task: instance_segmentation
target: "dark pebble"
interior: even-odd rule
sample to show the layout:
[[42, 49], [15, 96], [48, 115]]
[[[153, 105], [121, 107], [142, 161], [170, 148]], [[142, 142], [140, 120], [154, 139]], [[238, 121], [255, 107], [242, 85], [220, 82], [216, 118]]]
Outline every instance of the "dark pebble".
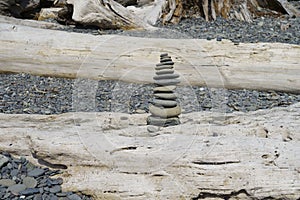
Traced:
[[29, 195], [38, 194], [40, 192], [39, 189], [40, 188], [29, 188], [19, 193], [22, 195], [29, 196]]
[[34, 169], [30, 171], [29, 171], [27, 175], [31, 177], [37, 177], [42, 175], [46, 172], [45, 171], [44, 169], [36, 168]]
[[56, 185], [52, 187], [51, 187], [49, 191], [52, 193], [55, 193], [53, 194], [61, 192], [61, 186], [60, 185]]

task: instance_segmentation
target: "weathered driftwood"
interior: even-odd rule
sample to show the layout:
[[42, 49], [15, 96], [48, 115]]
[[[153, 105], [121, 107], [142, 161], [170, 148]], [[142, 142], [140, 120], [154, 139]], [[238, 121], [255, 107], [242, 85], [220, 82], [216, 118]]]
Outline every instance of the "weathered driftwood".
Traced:
[[18, 156], [25, 156], [37, 164], [37, 159], [32, 158], [31, 152], [36, 152], [41, 164], [58, 167], [67, 166], [62, 175], [65, 181], [63, 185], [64, 190], [78, 190], [92, 195], [98, 199], [190, 199], [196, 197], [219, 200], [224, 198], [229, 199], [298, 199], [300, 195], [300, 181], [299, 177], [300, 169], [300, 115], [300, 103], [288, 107], [244, 113], [236, 113], [228, 114], [208, 112], [185, 114], [181, 116], [182, 125], [164, 128], [154, 133], [147, 133], [146, 118], [148, 114], [139, 114], [131, 115], [119, 113], [72, 113], [46, 116], [38, 115], [26, 115], [0, 114], [0, 149], [14, 154]]
[[144, 29], [150, 26], [138, 17], [138, 16], [134, 15], [128, 10], [124, 7], [115, 1], [111, 0], [100, 1], [98, 0], [67, 0], [67, 3], [73, 5], [73, 12], [72, 19], [75, 21], [80, 23], [84, 25], [92, 25], [97, 26], [102, 29]]
[[300, 45], [274, 43], [234, 44], [226, 39], [221, 42], [193, 39], [174, 39], [142, 38], [111, 35], [96, 36], [85, 34], [72, 33], [60, 31], [40, 29], [12, 24], [0, 23], [0, 29], [0, 72], [22, 72], [43, 75], [57, 76], [74, 78], [81, 77], [96, 79], [113, 79], [125, 81], [146, 83], [153, 82], [154, 68], [161, 52], [168, 52], [174, 59], [175, 69], [181, 76], [181, 84], [188, 85], [206, 85], [211, 87], [266, 89], [300, 92], [300, 73]]
[[300, 12], [296, 9], [286, 0], [238, 0], [240, 1], [232, 0], [194, 0], [190, 1], [186, 0], [167, 0], [168, 4], [165, 5], [162, 16], [164, 22], [171, 22], [175, 23], [179, 22], [182, 17], [200, 16], [205, 18], [207, 21], [216, 19], [216, 17], [220, 17], [234, 19], [238, 19], [244, 21], [252, 21], [253, 17], [268, 16], [273, 16], [277, 17], [282, 15], [287, 14], [291, 16], [300, 16]]

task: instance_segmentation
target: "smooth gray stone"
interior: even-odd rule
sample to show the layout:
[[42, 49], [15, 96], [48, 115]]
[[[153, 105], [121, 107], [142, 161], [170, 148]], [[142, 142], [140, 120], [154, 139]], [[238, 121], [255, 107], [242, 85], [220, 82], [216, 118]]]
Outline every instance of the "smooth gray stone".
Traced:
[[147, 127], [147, 131], [150, 133], [154, 133], [160, 130], [160, 128], [156, 126], [150, 125], [148, 126]]
[[180, 124], [180, 121], [178, 117], [169, 118], [165, 119], [167, 118], [161, 118], [150, 115], [147, 119], [147, 124], [150, 125], [164, 127], [178, 125]]
[[40, 193], [39, 192], [39, 188], [27, 188], [29, 189], [25, 189], [25, 190], [19, 193], [22, 195], [27, 195], [25, 196], [36, 194]]
[[0, 154], [0, 168], [6, 164], [9, 160], [10, 159], [5, 156]]
[[163, 92], [165, 93], [154, 93], [154, 97], [160, 98], [163, 99], [171, 99], [172, 100], [177, 98], [175, 94], [176, 93], [171, 92], [173, 93], [169, 93]]
[[52, 187], [51, 187], [49, 191], [50, 191], [50, 192], [55, 194], [56, 193], [61, 192], [61, 186], [60, 185], [56, 185]]
[[17, 169], [13, 169], [13, 171], [12, 169], [10, 173], [12, 177], [17, 176], [17, 175], [19, 171]]
[[42, 194], [39, 194], [35, 195], [34, 199], [32, 200], [42, 200]]
[[161, 70], [157, 70], [155, 73], [158, 75], [169, 74], [173, 74], [174, 72], [174, 70], [168, 69], [164, 69], [166, 70], [163, 69]]
[[71, 194], [73, 195], [68, 195], [67, 198], [69, 198], [71, 200], [81, 200], [80, 196], [76, 194]]
[[8, 187], [16, 184], [17, 183], [13, 180], [9, 179], [0, 179], [0, 184], [1, 186], [5, 186]]
[[168, 53], [163, 53], [159, 55], [161, 56], [160, 57], [168, 56]]
[[155, 80], [168, 79], [172, 79], [179, 78], [179, 74], [163, 74], [165, 75], [161, 75], [155, 76], [152, 78]]
[[173, 65], [165, 65], [161, 66], [157, 66], [156, 65], [155, 70], [159, 70], [172, 69], [174, 68]]
[[170, 65], [174, 65], [174, 62], [170, 61], [166, 62], [164, 62], [162, 63], [156, 64], [156, 66]]
[[154, 83], [158, 85], [166, 86], [171, 85], [175, 85], [181, 82], [180, 81], [179, 79], [164, 79], [162, 80], [155, 80]]
[[157, 99], [153, 99], [152, 103], [159, 106], [168, 107], [175, 107], [177, 104], [177, 102], [173, 100], [167, 100]]
[[18, 194], [26, 189], [26, 186], [23, 184], [14, 184], [16, 185], [9, 186], [7, 190], [13, 193], [14, 194]]
[[152, 90], [155, 92], [173, 92], [174, 89], [175, 91], [176, 87], [177, 86], [171, 85], [169, 86], [164, 86], [156, 87]]
[[160, 63], [171, 62], [172, 62], [172, 59], [167, 57], [162, 58], [160, 59]]
[[181, 113], [181, 107], [178, 105], [174, 107], [170, 108], [165, 108], [159, 107], [155, 105], [150, 104], [149, 106], [149, 110], [152, 115], [155, 116], [163, 118], [170, 118], [179, 116]]
[[23, 184], [28, 188], [35, 188], [37, 185], [37, 180], [36, 180], [32, 177], [25, 177], [23, 180]]
[[31, 177], [37, 177], [42, 175], [46, 172], [44, 170], [39, 168], [36, 168], [34, 169], [30, 171], [29, 171], [27, 175]]

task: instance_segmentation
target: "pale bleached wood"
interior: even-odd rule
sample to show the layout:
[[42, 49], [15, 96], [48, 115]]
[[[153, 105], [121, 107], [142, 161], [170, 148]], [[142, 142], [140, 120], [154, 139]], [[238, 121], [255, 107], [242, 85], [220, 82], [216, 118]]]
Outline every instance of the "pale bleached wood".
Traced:
[[57, 76], [74, 78], [81, 77], [95, 79], [112, 79], [133, 82], [148, 83], [153, 82], [154, 68], [155, 64], [159, 62], [159, 53], [168, 52], [172, 57], [175, 63], [175, 69], [181, 76], [181, 85], [205, 85], [212, 87], [263, 89], [268, 89], [299, 92], [300, 84], [300, 66], [300, 45], [273, 43], [261, 43], [247, 44], [243, 43], [236, 45], [226, 39], [221, 42], [193, 39], [174, 39], [142, 38], [111, 35], [93, 36], [93, 35], [41, 29], [11, 24], [1, 23], [0, 28], [1, 32], [0, 66], [0, 72], [22, 72], [43, 75]]
[[212, 198], [239, 196], [235, 199], [261, 199], [265, 198], [286, 199], [297, 199], [300, 195], [300, 182], [299, 178], [300, 168], [300, 123], [299, 119], [300, 103], [284, 108], [277, 108], [246, 113], [237, 113], [227, 114], [211, 112], [205, 112], [186, 114], [181, 116], [182, 125], [162, 129], [155, 133], [148, 133], [146, 123], [147, 114], [139, 114], [131, 115], [119, 113], [71, 113], [47, 116], [37, 115], [26, 115], [0, 114], [0, 150], [13, 153], [18, 156], [24, 156], [36, 163], [29, 151], [35, 151], [40, 158], [52, 163], [64, 164], [68, 167], [61, 176], [64, 178], [63, 190], [80, 190], [99, 199], [190, 199], [206, 193]]

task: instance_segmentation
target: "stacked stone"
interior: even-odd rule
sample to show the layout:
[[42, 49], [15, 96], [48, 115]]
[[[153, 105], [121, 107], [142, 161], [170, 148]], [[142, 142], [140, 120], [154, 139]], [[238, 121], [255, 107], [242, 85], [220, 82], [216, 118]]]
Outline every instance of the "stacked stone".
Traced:
[[160, 63], [156, 65], [155, 70], [156, 68], [156, 76], [153, 77], [156, 86], [154, 89], [154, 97], [152, 101], [149, 106], [149, 110], [151, 114], [147, 120], [147, 125], [165, 126], [169, 126], [181, 124], [178, 117], [181, 113], [181, 108], [178, 104], [176, 95], [174, 92], [177, 84], [180, 83], [179, 75], [174, 73], [173, 67], [174, 63], [171, 58], [167, 53], [165, 53], [160, 55]]

